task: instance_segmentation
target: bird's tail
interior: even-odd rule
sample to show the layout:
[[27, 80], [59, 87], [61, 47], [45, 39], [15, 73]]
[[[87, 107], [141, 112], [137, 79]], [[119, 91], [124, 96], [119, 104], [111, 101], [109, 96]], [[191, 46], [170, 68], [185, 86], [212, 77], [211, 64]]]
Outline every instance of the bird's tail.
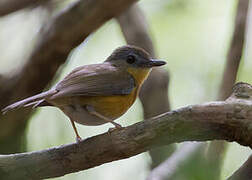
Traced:
[[26, 107], [31, 106], [36, 107], [45, 100], [45, 98], [49, 97], [57, 93], [57, 90], [53, 89], [50, 90], [45, 92], [43, 92], [41, 93], [25, 99], [12, 104], [8, 106], [1, 110], [3, 114], [4, 114], [9, 111], [12, 110], [17, 109], [21, 107]]

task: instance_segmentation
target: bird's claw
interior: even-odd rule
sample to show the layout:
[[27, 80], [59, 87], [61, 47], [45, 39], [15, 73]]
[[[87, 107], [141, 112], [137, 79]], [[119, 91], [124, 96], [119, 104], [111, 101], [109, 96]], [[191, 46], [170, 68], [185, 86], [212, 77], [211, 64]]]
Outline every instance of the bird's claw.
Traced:
[[113, 124], [116, 126], [112, 128], [109, 128], [108, 133], [112, 133], [113, 131], [122, 129], [123, 127], [119, 124]]
[[76, 143], [80, 143], [82, 139], [79, 135], [77, 138], [76, 136]]

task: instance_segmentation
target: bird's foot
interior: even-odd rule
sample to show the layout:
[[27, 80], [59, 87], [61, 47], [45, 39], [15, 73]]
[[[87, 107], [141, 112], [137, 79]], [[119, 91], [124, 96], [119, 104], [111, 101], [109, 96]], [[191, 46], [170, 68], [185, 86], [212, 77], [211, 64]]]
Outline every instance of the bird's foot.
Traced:
[[121, 125], [114, 122], [113, 121], [113, 125], [116, 127], [110, 128], [109, 127], [108, 133], [112, 133], [113, 131], [122, 129], [123, 127]]
[[77, 144], [81, 142], [82, 138], [79, 136], [76, 137], [76, 142]]

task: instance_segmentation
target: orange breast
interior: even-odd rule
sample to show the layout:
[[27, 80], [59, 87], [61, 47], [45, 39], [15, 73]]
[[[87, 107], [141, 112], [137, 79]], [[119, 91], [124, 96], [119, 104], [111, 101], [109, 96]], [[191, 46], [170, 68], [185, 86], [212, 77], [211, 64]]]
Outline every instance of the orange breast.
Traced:
[[80, 104], [87, 105], [87, 104], [93, 106], [96, 111], [106, 117], [113, 119], [115, 119], [123, 115], [131, 106], [134, 102], [137, 96], [137, 88], [135, 88], [132, 92], [131, 94], [127, 95], [106, 96], [86, 97], [79, 97], [78, 101], [79, 101]]
[[104, 116], [113, 119], [115, 119], [123, 115], [131, 106], [134, 102], [137, 97], [138, 94], [141, 86], [144, 81], [148, 76], [150, 69], [144, 69], [128, 68], [128, 72], [133, 76], [135, 80], [136, 86], [129, 95], [118, 95], [112, 96], [88, 97], [84, 97], [81, 99], [81, 103], [86, 104], [92, 105], [96, 111], [103, 115]]
[[139, 87], [139, 90], [141, 86], [148, 76], [151, 70], [152, 69], [146, 68], [135, 68], [131, 67], [133, 68], [128, 68], [127, 70], [134, 78], [136, 82], [137, 87]]

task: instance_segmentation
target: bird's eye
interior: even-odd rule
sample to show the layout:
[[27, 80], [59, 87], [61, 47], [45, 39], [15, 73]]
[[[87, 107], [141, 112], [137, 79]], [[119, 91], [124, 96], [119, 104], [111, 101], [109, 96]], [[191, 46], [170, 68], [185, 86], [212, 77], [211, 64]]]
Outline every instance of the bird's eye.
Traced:
[[136, 61], [136, 59], [133, 55], [129, 55], [128, 57], [127, 55], [127, 63], [132, 64]]

